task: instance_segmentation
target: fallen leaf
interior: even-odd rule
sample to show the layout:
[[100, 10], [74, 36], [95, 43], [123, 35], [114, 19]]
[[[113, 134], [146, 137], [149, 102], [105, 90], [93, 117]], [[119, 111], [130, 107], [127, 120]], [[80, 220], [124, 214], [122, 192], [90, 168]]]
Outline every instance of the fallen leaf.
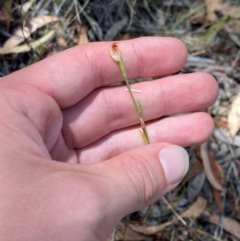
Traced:
[[[212, 152], [209, 152], [210, 164], [213, 176], [214, 176], [218, 183], [219, 183], [223, 186], [225, 185], [226, 181], [226, 180], [222, 166], [217, 162]], [[214, 188], [213, 189], [213, 196], [217, 205], [218, 209], [218, 212], [222, 212], [223, 210], [223, 201], [221, 193], [222, 192]]]
[[83, 26], [79, 28], [78, 31], [77, 41], [78, 45], [87, 43], [89, 42], [87, 33], [88, 29], [88, 27], [84, 26]]
[[63, 37], [59, 37], [57, 40], [59, 46], [63, 47], [67, 47], [67, 43], [65, 39]]
[[223, 204], [223, 200], [221, 194], [221, 192], [215, 189], [213, 189], [213, 196], [215, 201], [218, 208], [218, 212], [221, 213], [223, 210], [224, 205]]
[[24, 26], [23, 29], [18, 29], [13, 36], [8, 39], [4, 44], [2, 48], [4, 52], [5, 51], [8, 49], [11, 49], [17, 46], [21, 43], [26, 39], [30, 37], [29, 36], [39, 28], [49, 23], [60, 20], [59, 19], [59, 18], [52, 16], [44, 15], [46, 16], [39, 16], [37, 17], [32, 19], [28, 25], [31, 27]]
[[230, 134], [233, 138], [234, 138], [239, 130], [240, 126], [240, 93], [238, 93], [238, 94], [232, 103], [231, 106], [230, 110], [228, 114], [228, 126]]
[[215, 214], [206, 218], [206, 221], [210, 222], [210, 223], [218, 225], [219, 224], [221, 224], [222, 228], [226, 231], [230, 233], [237, 238], [240, 239], [240, 223], [238, 222], [234, 219], [226, 217], [220, 218], [220, 216]]
[[[219, 191], [223, 191], [224, 189], [222, 183], [222, 182], [218, 176], [215, 177], [216, 173], [217, 173], [216, 166], [216, 161], [213, 155], [211, 154], [209, 154], [208, 147], [208, 143], [206, 142], [201, 145], [200, 150], [203, 166], [208, 180], [212, 187]], [[213, 163], [211, 168], [211, 162], [215, 162]], [[213, 171], [216, 172], [214, 176]], [[215, 169], [212, 169], [213, 168]]]
[[36, 0], [31, 0], [27, 2], [25, 2], [25, 3], [21, 5], [20, 9], [21, 13], [22, 16], [26, 14], [31, 7], [32, 5]]
[[220, 11], [222, 9], [223, 1], [221, 0], [205, 0], [205, 2], [207, 10], [207, 18], [206, 16], [207, 21], [212, 21], [212, 22], [217, 20], [217, 15], [216, 17], [215, 11]]
[[223, 168], [222, 167], [217, 161], [213, 153], [214, 152], [208, 151], [210, 163], [211, 170], [213, 175], [218, 183], [222, 185], [223, 187], [226, 183], [226, 179]]
[[226, 182], [226, 178], [222, 167], [217, 161], [215, 158], [214, 154], [210, 151], [208, 150], [207, 145], [205, 142], [201, 147], [201, 155], [206, 175], [209, 182], [213, 188], [213, 196], [217, 205], [219, 213], [223, 211], [223, 202], [222, 198], [221, 193]]
[[[189, 218], [194, 219], [196, 218], [205, 210], [207, 203], [206, 199], [202, 198], [204, 197], [199, 196], [195, 202], [184, 212], [181, 214], [179, 215], [183, 218]], [[130, 225], [128, 226], [136, 232], [147, 235], [152, 235], [157, 233], [161, 231], [165, 228], [175, 223], [180, 220], [177, 218], [175, 218], [172, 220], [159, 225], [153, 226], [144, 226]]]
[[223, 128], [228, 129], [228, 124], [227, 120], [223, 119], [217, 119], [214, 121], [216, 126], [218, 127], [222, 127]]
[[8, 54], [13, 53], [19, 53], [26, 52], [31, 50], [31, 48], [34, 49], [51, 39], [54, 36], [55, 32], [56, 31], [52, 30], [45, 35], [39, 39], [35, 41], [28, 44], [23, 45], [8, 49], [0, 48], [0, 55]]
[[185, 183], [196, 176], [203, 170], [203, 166], [201, 162], [197, 160], [192, 164], [194, 165], [191, 165], [187, 174], [182, 181], [183, 185]]

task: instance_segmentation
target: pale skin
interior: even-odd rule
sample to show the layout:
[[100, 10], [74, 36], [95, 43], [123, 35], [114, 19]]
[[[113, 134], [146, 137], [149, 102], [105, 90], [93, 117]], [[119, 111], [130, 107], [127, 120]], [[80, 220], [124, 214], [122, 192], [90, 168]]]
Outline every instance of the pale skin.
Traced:
[[[40, 62], [1, 79], [0, 86], [0, 198], [0, 240], [11, 241], [66, 240], [71, 241], [88, 240], [103, 241], [107, 239], [117, 223], [126, 215], [147, 206], [177, 185], [183, 176], [176, 173], [183, 165], [180, 157], [168, 162], [170, 169], [167, 173], [157, 154], [172, 144], [183, 146], [190, 146], [204, 142], [210, 137], [214, 127], [212, 119], [208, 114], [201, 112], [190, 113], [209, 106], [215, 101], [218, 91], [216, 82], [212, 76], [206, 73], [196, 73], [170, 76], [184, 67], [187, 56], [186, 48], [181, 41], [171, 38], [148, 37], [118, 43], [129, 79], [137, 77], [158, 76], [167, 76], [155, 81], [136, 84], [132, 87], [142, 92], [134, 94], [141, 102], [151, 144], [146, 147], [139, 133], [139, 119], [126, 87], [106, 87], [122, 80], [121, 72], [109, 54], [110, 42], [94, 43], [78, 46], [48, 58]], [[189, 113], [184, 115], [176, 114]]]

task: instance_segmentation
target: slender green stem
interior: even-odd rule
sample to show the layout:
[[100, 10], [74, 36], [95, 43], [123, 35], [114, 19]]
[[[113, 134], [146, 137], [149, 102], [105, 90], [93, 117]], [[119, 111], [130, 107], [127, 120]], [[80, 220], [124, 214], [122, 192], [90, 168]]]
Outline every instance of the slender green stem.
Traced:
[[120, 69], [123, 77], [125, 81], [127, 88], [130, 94], [132, 100], [139, 115], [140, 112], [139, 111], [143, 112], [142, 111], [141, 108], [141, 105], [139, 110], [139, 108], [138, 104], [134, 97], [129, 83], [126, 72], [124, 64], [122, 60], [123, 59], [121, 59], [118, 64], [119, 64]]
[[[124, 79], [128, 90], [137, 112], [139, 117], [141, 128], [140, 133], [146, 145], [150, 144], [150, 142], [148, 134], [144, 120], [143, 115], [143, 113], [140, 101], [135, 99], [130, 86], [126, 71], [121, 55], [119, 48], [118, 49], [117, 43], [115, 43], [111, 45], [110, 50], [110, 54], [113, 59], [117, 62], [121, 71], [121, 73]], [[144, 225], [145, 222], [144, 222], [147, 218], [151, 210], [152, 206], [153, 205], [150, 205], [147, 210], [143, 218], [138, 220], [139, 225]]]
[[149, 215], [151, 211], [152, 207], [152, 205], [149, 205], [147, 211], [144, 216], [143, 219], [143, 221], [145, 221]]
[[147, 131], [145, 123], [143, 117], [143, 113], [140, 101], [139, 100], [135, 100], [134, 96], [132, 92], [126, 72], [124, 64], [122, 59], [121, 57], [119, 62], [118, 62], [120, 70], [121, 70], [122, 75], [124, 79], [128, 90], [130, 94], [132, 100], [138, 113], [142, 130], [141, 132], [140, 132], [143, 139], [145, 143], [146, 144], [150, 144], [150, 142]]

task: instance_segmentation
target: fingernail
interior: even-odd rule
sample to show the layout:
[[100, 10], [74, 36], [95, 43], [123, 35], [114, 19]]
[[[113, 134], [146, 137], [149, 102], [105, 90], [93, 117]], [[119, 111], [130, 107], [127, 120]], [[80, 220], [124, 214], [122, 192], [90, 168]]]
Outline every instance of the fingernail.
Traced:
[[165, 175], [168, 184], [174, 184], [178, 182], [184, 177], [188, 170], [189, 166], [189, 159], [188, 154], [185, 149], [179, 146], [173, 145], [172, 145], [162, 149], [159, 153], [159, 158], [163, 168]]

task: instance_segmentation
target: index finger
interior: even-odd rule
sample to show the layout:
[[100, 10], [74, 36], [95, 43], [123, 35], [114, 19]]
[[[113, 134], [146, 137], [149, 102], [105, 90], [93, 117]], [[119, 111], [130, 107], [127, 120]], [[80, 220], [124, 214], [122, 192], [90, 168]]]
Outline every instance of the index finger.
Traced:
[[[77, 46], [57, 54], [24, 69], [12, 74], [7, 77], [11, 81], [16, 81], [20, 84], [26, 83], [37, 88], [46, 93], [54, 98], [61, 108], [65, 108], [74, 105], [95, 89], [104, 86], [116, 83], [122, 80], [123, 78], [117, 64], [112, 59], [109, 53], [109, 47], [113, 42], [96, 42]], [[121, 51], [123, 60], [127, 71], [128, 78], [144, 77], [168, 75], [179, 71], [185, 63], [187, 56], [187, 51], [185, 45], [178, 39], [166, 37], [145, 37], [131, 40], [120, 41], [118, 45]]]

